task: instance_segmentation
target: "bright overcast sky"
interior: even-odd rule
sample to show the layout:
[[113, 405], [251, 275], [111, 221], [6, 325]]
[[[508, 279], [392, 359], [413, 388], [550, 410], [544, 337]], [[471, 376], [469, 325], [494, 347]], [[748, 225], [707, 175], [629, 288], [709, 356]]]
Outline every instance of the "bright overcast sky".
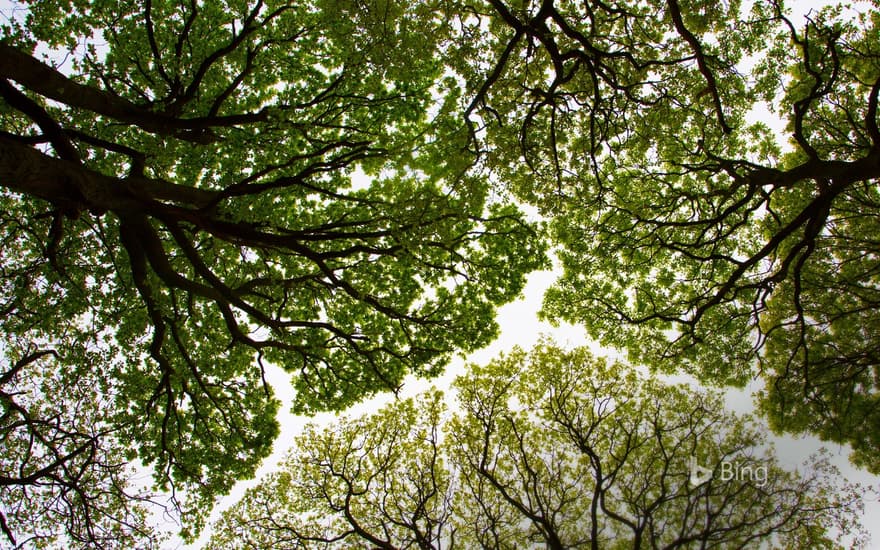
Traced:
[[[486, 363], [502, 352], [506, 352], [518, 346], [529, 350], [542, 335], [550, 336], [560, 345], [567, 347], [588, 345], [598, 354], [611, 355], [611, 350], [603, 350], [586, 338], [584, 329], [566, 324], [556, 327], [538, 320], [537, 313], [540, 308], [544, 292], [557, 277], [553, 272], [532, 273], [521, 299], [501, 308], [497, 317], [501, 328], [500, 336], [492, 345], [470, 355], [466, 359], [456, 358], [442, 377], [428, 381], [408, 379], [401, 396], [411, 396], [432, 386], [447, 390], [453, 378], [462, 372], [466, 363]], [[272, 454], [258, 473], [258, 477], [272, 470], [288, 451], [295, 435], [300, 432], [304, 424], [310, 421], [321, 423], [330, 422], [337, 416], [329, 413], [310, 418], [296, 417], [289, 412], [292, 393], [288, 375], [279, 368], [272, 368], [267, 377], [284, 403], [280, 413], [281, 435]], [[777, 455], [783, 466], [793, 469], [801, 465], [804, 459], [824, 445], [817, 438], [773, 438]], [[878, 487], [880, 479], [850, 465], [848, 460], [849, 448], [830, 444], [824, 444], [834, 457], [833, 461], [849, 481]], [[880, 548], [880, 500], [875, 492], [866, 492], [864, 523], [872, 538], [871, 547]], [[757, 389], [757, 385], [742, 391], [728, 391], [727, 404], [730, 409], [739, 413], [747, 413], [753, 409], [750, 392]], [[811, 11], [831, 2], [789, 0], [793, 21], [797, 22]], [[238, 483], [232, 494], [225, 498], [215, 510], [212, 519], [218, 518], [220, 512], [236, 502], [246, 488], [255, 485], [257, 480]], [[346, 414], [356, 416], [374, 410], [391, 399], [387, 394], [352, 407]], [[757, 111], [753, 115], [781, 131], [782, 123], [774, 125], [769, 113]], [[207, 538], [208, 532], [192, 549], [198, 548]], [[865, 1], [854, 4], [870, 10]], [[674, 377], [674, 381], [690, 381], [685, 377]]]
[[[429, 381], [407, 379], [402, 395], [412, 395], [433, 385], [445, 390], [456, 375], [461, 373], [465, 364], [469, 362], [484, 363], [518, 346], [529, 350], [542, 335], [550, 336], [559, 344], [566, 347], [589, 345], [599, 354], [609, 354], [609, 350], [602, 350], [586, 339], [583, 329], [569, 325], [554, 326], [538, 320], [537, 315], [544, 292], [557, 276], [553, 272], [532, 273], [521, 299], [500, 309], [498, 319], [501, 329], [500, 337], [490, 346], [467, 357], [455, 359], [443, 377]], [[258, 477], [274, 469], [287, 452], [294, 436], [301, 431], [304, 424], [310, 421], [322, 423], [332, 421], [336, 415], [324, 414], [311, 418], [298, 417], [289, 413], [292, 393], [288, 374], [276, 367], [271, 367], [267, 377], [284, 403], [280, 412], [281, 435], [272, 454], [258, 473]], [[807, 456], [823, 445], [816, 438], [774, 438], [777, 455], [784, 466], [795, 469]], [[849, 450], [844, 447], [825, 445], [835, 458], [834, 462], [849, 481], [878, 486], [878, 478], [850, 466], [847, 457]], [[872, 547], [880, 548], [880, 504], [876, 493], [866, 493], [864, 524], [872, 535]], [[728, 391], [727, 400], [729, 408], [741, 413], [752, 410], [750, 391]], [[212, 516], [212, 520], [217, 518], [220, 512], [236, 502], [246, 488], [256, 484], [257, 479], [238, 484], [232, 493], [220, 502]], [[827, 2], [789, 0], [794, 22], [812, 10], [818, 8]], [[385, 394], [350, 409], [346, 414], [357, 415], [376, 409], [391, 398]], [[8, 15], [10, 4], [5, 0], [0, 0], [0, 8]], [[209, 531], [191, 548], [199, 548], [207, 539]], [[169, 548], [182, 547], [180, 542], [175, 539], [169, 542]], [[767, 113], [755, 112], [755, 116], [769, 122]], [[683, 377], [676, 377], [676, 381], [688, 381]]]
[[[557, 277], [553, 272], [532, 273], [521, 299], [501, 308], [498, 317], [501, 330], [499, 338], [489, 346], [470, 355], [466, 359], [456, 358], [442, 377], [428, 381], [408, 379], [401, 396], [411, 396], [432, 386], [446, 390], [454, 377], [462, 372], [466, 363], [486, 363], [502, 352], [506, 352], [518, 346], [529, 350], [543, 334], [549, 336], [564, 347], [589, 346], [598, 354], [613, 354], [612, 350], [603, 350], [586, 338], [584, 330], [578, 327], [565, 324], [555, 327], [546, 322], [539, 321], [537, 316], [544, 292]], [[834, 463], [848, 481], [877, 487], [880, 483], [877, 477], [852, 467], [848, 460], [849, 448], [830, 444], [824, 444], [814, 437], [802, 438], [781, 437], [773, 439], [777, 456], [784, 467], [793, 469], [799, 467], [805, 458], [823, 446], [832, 453]], [[266, 461], [257, 476], [272, 470], [288, 451], [294, 437], [307, 422], [329, 423], [335, 418], [334, 414], [324, 414], [311, 418], [296, 417], [290, 413], [291, 388], [288, 375], [279, 368], [273, 368], [268, 377], [285, 404], [280, 412], [281, 434], [273, 453]], [[863, 522], [871, 535], [872, 547], [880, 548], [880, 500], [875, 492], [866, 492], [865, 511]], [[753, 410], [750, 392], [758, 388], [757, 384], [743, 391], [728, 391], [727, 404], [730, 409], [739, 413], [746, 413]], [[811, 11], [831, 2], [789, 0], [788, 4], [792, 13], [792, 20], [796, 22]], [[345, 414], [356, 416], [374, 410], [390, 400], [390, 396], [384, 395], [355, 406]], [[217, 518], [220, 512], [235, 502], [246, 488], [255, 485], [257, 480], [240, 483], [230, 496], [222, 500], [211, 518]], [[770, 113], [757, 111], [751, 114], [781, 131], [784, 124], [774, 124]], [[868, 10], [866, 1], [854, 4]], [[674, 377], [674, 381], [690, 381], [685, 377]]]

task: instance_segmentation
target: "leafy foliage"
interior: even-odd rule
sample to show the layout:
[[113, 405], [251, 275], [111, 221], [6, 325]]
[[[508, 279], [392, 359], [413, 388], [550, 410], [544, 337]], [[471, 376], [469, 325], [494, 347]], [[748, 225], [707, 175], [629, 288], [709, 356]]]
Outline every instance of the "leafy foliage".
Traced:
[[[376, 413], [304, 430], [282, 470], [271, 475], [222, 516], [210, 548], [453, 548], [520, 548], [527, 544], [558, 548], [618, 548], [712, 546], [723, 548], [762, 547], [839, 547], [830, 530], [855, 535], [860, 531], [855, 518], [862, 501], [857, 487], [841, 484], [837, 474], [822, 456], [808, 460], [804, 475], [781, 469], [770, 452], [760, 453], [765, 439], [753, 421], [724, 412], [719, 396], [640, 377], [627, 366], [592, 357], [585, 349], [565, 351], [545, 343], [528, 354], [518, 350], [485, 366], [474, 366], [455, 382], [460, 410], [450, 417], [438, 391], [395, 402]], [[703, 483], [692, 482], [692, 459], [713, 473]], [[738, 474], [725, 475], [725, 463], [736, 467]]]
[[64, 531], [68, 545], [95, 545], [106, 548], [156, 548], [161, 539], [148, 521], [149, 515], [160, 503], [149, 501], [149, 494], [132, 482], [134, 472], [126, 460], [126, 450], [113, 435], [119, 430], [103, 418], [105, 408], [112, 405], [112, 400], [104, 391], [108, 385], [100, 378], [65, 367], [54, 350], [39, 350], [19, 359], [10, 369], [2, 373], [0, 396], [3, 402], [3, 415], [0, 419], [0, 432], [3, 438], [3, 452], [0, 461], [0, 500], [3, 504], [2, 529], [4, 538], [15, 547], [58, 548], [65, 539], [58, 536]]
[[[297, 412], [340, 409], [379, 391], [397, 390], [406, 375], [436, 376], [455, 351], [479, 348], [495, 336], [494, 308], [521, 292], [524, 274], [545, 264], [543, 243], [514, 207], [489, 194], [488, 183], [465, 148], [467, 132], [453, 115], [454, 89], [445, 103], [438, 42], [446, 36], [429, 6], [383, 1], [132, 2], [55, 0], [30, 4], [23, 20], [4, 23], [0, 45], [0, 170], [3, 331], [10, 343], [2, 352], [10, 365], [35, 352], [54, 353], [71, 395], [80, 395], [79, 385], [99, 381], [99, 393], [83, 399], [102, 415], [88, 428], [113, 455], [154, 466], [158, 489], [187, 492], [185, 537], [196, 535], [214, 498], [253, 473], [277, 436], [277, 403], [263, 377], [263, 363], [273, 361], [294, 373]], [[8, 465], [13, 471], [33, 462], [26, 452]], [[4, 418], [14, 423], [14, 401], [4, 400]], [[41, 361], [16, 375], [40, 377]], [[33, 470], [64, 479], [62, 459], [54, 470]], [[52, 393], [35, 392], [34, 402], [56, 399]]]
[[[149, 496], [131, 487], [124, 463], [138, 460], [154, 468], [156, 489], [168, 491], [188, 515], [184, 537], [195, 537], [214, 498], [253, 473], [277, 435], [277, 403], [263, 377], [267, 360], [293, 373], [296, 412], [339, 410], [380, 391], [397, 391], [407, 375], [436, 376], [455, 352], [477, 349], [495, 337], [494, 308], [521, 292], [524, 273], [546, 266], [544, 237], [503, 196], [509, 190], [547, 216], [565, 273], [545, 298], [545, 317], [582, 323], [591, 335], [660, 370], [684, 369], [710, 384], [743, 384], [757, 374], [767, 382], [758, 407], [776, 430], [806, 432], [851, 445], [855, 463], [880, 473], [877, 218], [880, 169], [878, 4], [855, 16], [835, 6], [793, 22], [777, 0], [739, 1], [680, 0], [405, 2], [386, 0], [123, 2], [116, 0], [45, 0], [0, 24], [0, 303], [3, 478], [0, 525], [7, 540], [70, 540], [99, 546], [115, 532], [123, 541], [153, 545], [141, 506]], [[570, 465], [546, 463], [543, 444], [519, 449], [517, 460], [537, 460], [561, 494], [503, 495], [513, 461], [469, 490], [489, 502], [486, 529], [514, 529], [503, 537], [588, 538], [639, 536], [640, 504], [601, 521], [591, 516], [592, 533], [560, 530], [531, 505], [565, 496]], [[400, 502], [433, 503], [417, 521], [387, 507], [375, 512], [430, 540], [445, 540], [439, 526], [480, 539], [448, 516], [443, 502], [401, 493]], [[786, 121], [791, 141], [784, 147], [753, 113], [762, 106]], [[485, 420], [516, 441], [514, 406], [507, 420]], [[433, 472], [439, 447], [431, 443], [420, 457]], [[528, 534], [504, 520], [522, 513], [532, 523]], [[460, 438], [455, 460], [467, 462], [470, 445]], [[430, 495], [447, 494], [440, 477]], [[492, 448], [512, 459], [516, 448]], [[387, 417], [388, 430], [408, 430]]]
[[[880, 175], [880, 134], [877, 115], [880, 69], [877, 2], [858, 15], [835, 6], [811, 14], [802, 24], [787, 18], [780, 3], [772, 0], [751, 3], [690, 1], [526, 2], [515, 7], [499, 0], [488, 0], [461, 27], [473, 41], [459, 50], [458, 66], [474, 99], [467, 108], [474, 127], [473, 142], [520, 198], [540, 206], [552, 221], [565, 274], [545, 298], [544, 316], [579, 323], [605, 344], [629, 350], [635, 360], [667, 371], [685, 369], [707, 383], [741, 385], [759, 373], [767, 383], [760, 407], [777, 429], [796, 432], [809, 431], [836, 442], [852, 444], [856, 463], [880, 473], [877, 306], [877, 182]], [[762, 109], [786, 121], [790, 143], [784, 148], [758, 114]]]

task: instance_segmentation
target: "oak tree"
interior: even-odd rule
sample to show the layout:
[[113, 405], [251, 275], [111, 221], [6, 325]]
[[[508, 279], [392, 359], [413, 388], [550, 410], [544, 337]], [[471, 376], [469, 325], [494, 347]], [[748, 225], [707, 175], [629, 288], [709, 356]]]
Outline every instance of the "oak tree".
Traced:
[[[71, 369], [60, 352], [53, 350], [36, 350], [20, 358], [0, 375], [0, 395], [3, 405], [0, 429], [3, 437], [0, 456], [0, 526], [4, 548], [57, 548], [62, 539], [71, 547], [132, 548], [152, 548], [162, 541], [162, 535], [150, 521], [151, 515], [167, 504], [155, 499], [135, 477], [136, 472], [127, 464], [125, 446], [113, 435], [119, 429], [103, 419], [103, 415], [113, 404], [113, 397], [99, 372]], [[103, 360], [99, 353], [91, 352], [88, 358], [96, 362]]]
[[[453, 111], [456, 94], [437, 57], [446, 32], [430, 6], [386, 1], [280, 1], [138, 2], [49, 0], [15, 7], [0, 28], [0, 298], [3, 361], [1, 433], [4, 487], [0, 524], [10, 542], [46, 513], [84, 522], [84, 515], [119, 518], [118, 528], [135, 534], [142, 528], [126, 519], [126, 490], [117, 469], [135, 458], [153, 468], [159, 489], [187, 493], [185, 537], [196, 534], [213, 498], [253, 472], [277, 436], [276, 401], [263, 375], [266, 361], [292, 372], [297, 412], [340, 409], [376, 392], [397, 390], [406, 375], [436, 376], [454, 352], [482, 347], [495, 336], [494, 308], [519, 294], [526, 273], [545, 264], [543, 244], [515, 207], [493, 194], [466, 146], [467, 133]], [[40, 486], [81, 488], [104, 475], [90, 487], [103, 495], [59, 510], [55, 491], [32, 490], [47, 500], [20, 511], [13, 495]], [[70, 527], [66, 536], [78, 540], [81, 530]]]
[[[855, 463], [880, 473], [880, 312], [878, 240], [880, 157], [878, 110], [880, 87], [880, 12], [877, 1], [860, 3], [861, 13], [835, 6], [810, 12], [804, 21], [790, 18], [778, 0], [716, 2], [712, 0], [588, 1], [537, 0], [518, 3], [490, 0], [475, 4], [458, 26], [468, 42], [456, 51], [456, 65], [471, 93], [465, 106], [473, 127], [472, 146], [482, 151], [508, 187], [551, 217], [564, 274], [545, 299], [544, 316], [582, 324], [604, 344], [628, 350], [634, 360], [668, 371], [684, 369], [710, 384], [742, 384], [759, 375], [766, 382], [759, 406], [777, 430], [815, 433], [824, 439], [851, 444]], [[788, 143], [781, 143], [765, 121], [775, 116], [784, 122]]]
[[528, 354], [517, 350], [484, 366], [473, 365], [454, 383], [459, 407], [451, 414], [446, 410], [442, 392], [434, 391], [390, 404], [378, 412], [320, 427], [311, 424], [298, 438], [285, 465], [248, 492], [219, 521], [209, 548], [520, 548], [528, 546], [552, 548], [843, 547], [843, 537], [861, 532], [856, 517], [863, 498], [857, 487], [844, 484], [823, 456], [808, 459], [801, 475], [781, 468], [766, 447], [762, 430], [750, 419], [725, 412], [719, 395], [640, 376], [628, 365], [593, 357], [584, 348], [566, 351], [544, 342]]

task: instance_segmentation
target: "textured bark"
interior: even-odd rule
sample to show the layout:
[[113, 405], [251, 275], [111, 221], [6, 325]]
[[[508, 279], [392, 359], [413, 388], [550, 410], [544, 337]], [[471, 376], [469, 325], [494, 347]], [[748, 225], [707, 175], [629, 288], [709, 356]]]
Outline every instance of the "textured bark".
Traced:
[[13, 139], [0, 135], [0, 186], [51, 202], [56, 205], [77, 211], [90, 210], [98, 212], [113, 211], [117, 213], [140, 211], [151, 202], [166, 201], [195, 208], [207, 207], [217, 196], [215, 192], [177, 185], [166, 181], [139, 176], [124, 178], [111, 177], [92, 170], [76, 163], [52, 157]]
[[152, 133], [170, 136], [192, 142], [206, 144], [217, 140], [216, 136], [209, 130], [213, 127], [225, 127], [263, 121], [269, 116], [263, 111], [223, 117], [212, 116], [206, 117], [178, 118], [137, 105], [117, 95], [89, 86], [75, 82], [50, 66], [13, 47], [0, 43], [0, 76], [14, 81], [25, 88], [39, 95], [59, 102], [73, 108], [83, 109], [123, 123], [132, 124]]
[[[53, 68], [16, 48], [0, 43], [0, 73], [5, 77], [38, 94], [73, 107], [84, 109], [122, 121], [138, 124], [152, 122], [144, 118], [156, 118], [143, 109], [125, 99], [110, 93], [77, 83]], [[152, 126], [158, 125], [159, 120], [154, 120]]]

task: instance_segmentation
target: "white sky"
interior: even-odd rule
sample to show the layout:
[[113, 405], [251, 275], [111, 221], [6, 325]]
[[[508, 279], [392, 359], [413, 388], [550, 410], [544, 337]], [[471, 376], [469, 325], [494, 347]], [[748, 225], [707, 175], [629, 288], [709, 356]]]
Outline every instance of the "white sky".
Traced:
[[[545, 292], [558, 276], [555, 272], [547, 271], [531, 274], [521, 299], [500, 308], [497, 319], [501, 328], [500, 337], [489, 346], [472, 354], [464, 359], [456, 358], [442, 377], [428, 381], [408, 379], [401, 394], [405, 397], [416, 394], [432, 386], [446, 390], [455, 376], [462, 373], [467, 362], [484, 364], [517, 346], [527, 350], [534, 346], [541, 335], [547, 335], [564, 347], [589, 346], [596, 354], [615, 355], [613, 350], [604, 349], [588, 339], [583, 328], [565, 324], [556, 327], [538, 320], [537, 315]], [[338, 416], [330, 412], [311, 418], [296, 417], [289, 412], [292, 394], [288, 375], [279, 368], [273, 366], [268, 378], [284, 403], [279, 418], [282, 430], [273, 452], [258, 473], [257, 479], [239, 483], [231, 494], [220, 502], [212, 514], [212, 519], [218, 518], [221, 512], [236, 502], [246, 488], [254, 486], [262, 475], [273, 470], [286, 454], [295, 436], [307, 422], [330, 423]], [[778, 459], [785, 468], [797, 469], [808, 456], [823, 447], [832, 453], [834, 463], [849, 482], [878, 487], [880, 478], [851, 466], [848, 459], [849, 448], [822, 442], [813, 437], [787, 437], [772, 437]], [[871, 547], [880, 548], [880, 500], [875, 492], [866, 494], [863, 521], [871, 536]], [[739, 413], [753, 413], [751, 392], [760, 388], [757, 382], [744, 390], [731, 390], [726, 393], [726, 402], [729, 409]], [[795, 24], [811, 11], [836, 2], [812, 0], [789, 0], [788, 5]], [[388, 395], [383, 395], [357, 405], [343, 414], [355, 416], [373, 411], [392, 398]], [[765, 110], [757, 109], [750, 115], [782, 133], [785, 124]], [[694, 382], [685, 376], [665, 377], [671, 381]], [[856, 7], [865, 10], [870, 9], [867, 2], [855, 2]], [[208, 538], [209, 531], [192, 547], [197, 549], [200, 543]]]
[[[544, 291], [556, 280], [556, 274], [550, 271], [531, 273], [521, 299], [501, 307], [498, 316], [501, 332], [499, 338], [489, 346], [470, 355], [465, 359], [455, 359], [442, 377], [428, 381], [408, 379], [401, 394], [405, 398], [433, 386], [446, 390], [455, 376], [462, 373], [467, 363], [487, 363], [500, 353], [512, 350], [516, 345], [527, 350], [535, 345], [542, 334], [550, 336], [563, 347], [589, 346], [596, 354], [615, 355], [612, 351], [601, 347], [587, 339], [582, 328], [566, 324], [554, 327], [537, 319]], [[298, 417], [289, 413], [292, 394], [288, 374], [278, 367], [272, 367], [267, 375], [270, 382], [285, 402], [279, 417], [282, 430], [273, 452], [258, 473], [257, 479], [239, 483], [230, 495], [222, 500], [212, 514], [212, 519], [218, 518], [221, 511], [235, 503], [247, 488], [257, 484], [259, 477], [273, 470], [286, 454], [293, 439], [307, 422], [330, 423], [336, 418], [337, 414], [327, 413], [311, 418]], [[773, 437], [777, 456], [784, 467], [794, 469], [800, 466], [805, 458], [823, 446], [817, 438]], [[859, 482], [865, 485], [878, 485], [878, 478], [848, 465], [848, 448], [826, 445], [825, 446], [834, 456], [833, 462], [850, 482]], [[876, 498], [865, 502], [864, 523], [871, 533], [874, 546], [880, 547], [880, 503]], [[726, 393], [727, 407], [740, 414], [753, 411], [748, 391], [733, 390]], [[343, 414], [353, 416], [358, 416], [375, 410], [391, 400], [391, 395], [382, 395], [357, 405]], [[671, 381], [690, 381], [686, 376], [664, 377]], [[187, 548], [197, 548], [209, 539], [207, 532], [199, 542]], [[454, 396], [447, 392], [450, 399]]]
[[[499, 338], [489, 346], [470, 355], [465, 359], [457, 358], [442, 377], [428, 381], [408, 381], [403, 390], [403, 396], [413, 395], [433, 385], [443, 389], [448, 388], [452, 379], [462, 372], [466, 363], [473, 362], [485, 364], [502, 352], [510, 351], [515, 345], [529, 350], [543, 334], [550, 336], [559, 344], [566, 347], [588, 345], [598, 354], [609, 355], [611, 350], [603, 350], [586, 338], [583, 329], [569, 325], [554, 327], [537, 319], [543, 294], [556, 278], [556, 273], [548, 272], [532, 273], [521, 299], [500, 308], [498, 316], [501, 332]], [[255, 485], [260, 477], [274, 469], [287, 452], [293, 439], [308, 421], [323, 423], [332, 422], [337, 415], [329, 413], [307, 418], [294, 416], [289, 412], [292, 394], [289, 376], [281, 368], [269, 366], [268, 379], [283, 402], [279, 417], [282, 430], [273, 452], [258, 473], [257, 479], [239, 483], [229, 496], [221, 500], [212, 513], [211, 520], [218, 518], [221, 512], [236, 502], [247, 488]], [[804, 458], [823, 445], [816, 438], [774, 438], [777, 456], [783, 465], [792, 469], [800, 465]], [[834, 455], [834, 462], [849, 481], [875, 486], [880, 485], [880, 479], [848, 465], [848, 448], [825, 445]], [[880, 548], [880, 502], [874, 492], [872, 498], [866, 492], [864, 523], [872, 537], [872, 546]], [[736, 412], [747, 413], [753, 410], [749, 390], [741, 391], [732, 390], [727, 393], [727, 406]], [[789, 0], [788, 4], [793, 13], [793, 21], [797, 22], [805, 13], [831, 2]], [[345, 412], [353, 416], [373, 411], [391, 398], [387, 394], [360, 404]], [[169, 541], [166, 548], [198, 548], [207, 541], [210, 530], [210, 523], [205, 535], [191, 546], [183, 546], [177, 538]], [[754, 116], [769, 124], [772, 118], [769, 113], [755, 112]], [[0, 0], [0, 9], [7, 14], [10, 4], [7, 0]], [[688, 380], [685, 377], [674, 377], [676, 381]], [[782, 123], [773, 125], [781, 131]], [[866, 1], [856, 5], [867, 6]]]
[[[541, 335], [548, 335], [563, 347], [590, 346], [596, 354], [614, 355], [613, 350], [603, 349], [587, 338], [582, 328], [566, 324], [556, 327], [538, 320], [537, 315], [544, 293], [558, 276], [554, 272], [547, 271], [532, 274], [521, 299], [500, 308], [497, 319], [502, 329], [499, 338], [489, 346], [470, 355], [466, 359], [456, 358], [442, 377], [428, 381], [409, 380], [404, 387], [402, 396], [411, 396], [432, 386], [446, 390], [455, 376], [462, 373], [466, 363], [485, 363], [517, 346], [527, 350], [535, 345]], [[277, 463], [285, 456], [293, 439], [307, 422], [329, 423], [336, 418], [336, 414], [328, 413], [311, 418], [296, 417], [289, 412], [292, 393], [287, 373], [274, 366], [269, 374], [270, 382], [284, 402], [279, 419], [283, 429], [273, 452], [258, 473], [257, 479], [239, 483], [231, 494], [222, 500], [212, 514], [212, 519], [219, 517], [221, 511], [234, 504], [247, 488], [255, 485], [261, 476], [277, 467]], [[832, 453], [834, 463], [848, 481], [877, 488], [880, 484], [878, 477], [852, 467], [848, 461], [849, 448], [820, 442], [814, 437], [786, 437], [772, 437], [777, 457], [784, 467], [794, 469], [800, 466], [806, 457], [823, 447]], [[863, 522], [871, 536], [871, 547], [880, 548], [880, 500], [875, 492], [866, 492]], [[725, 394], [728, 409], [740, 413], [753, 413], [751, 392], [759, 388], [759, 383], [743, 390], [730, 390]], [[789, 0], [788, 5], [795, 24], [811, 11], [836, 2], [811, 0]], [[384, 395], [359, 404], [343, 414], [354, 416], [373, 411], [390, 400], [390, 396]], [[781, 133], [785, 125], [768, 112], [757, 110], [751, 114]], [[864, 10], [870, 9], [867, 2], [854, 2], [855, 7]], [[691, 381], [685, 376], [666, 378], [672, 381]], [[207, 541], [207, 531], [200, 541]]]

